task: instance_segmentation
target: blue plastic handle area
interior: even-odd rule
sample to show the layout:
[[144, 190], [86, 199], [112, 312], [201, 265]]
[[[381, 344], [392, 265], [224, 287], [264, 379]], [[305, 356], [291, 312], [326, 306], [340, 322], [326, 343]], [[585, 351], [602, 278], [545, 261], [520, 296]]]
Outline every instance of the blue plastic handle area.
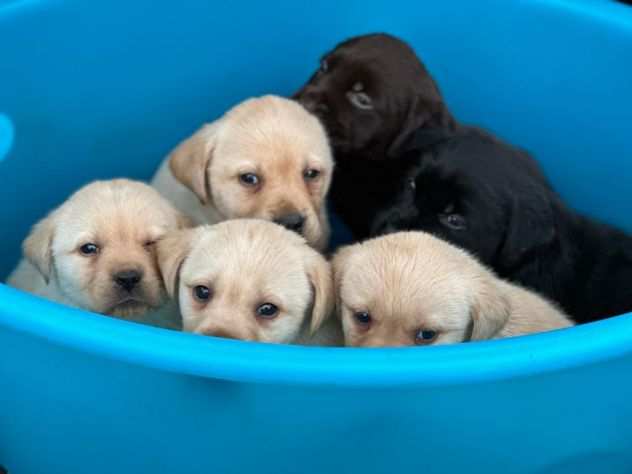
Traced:
[[6, 115], [0, 113], [0, 161], [7, 157], [11, 148], [13, 144], [14, 137], [14, 133], [13, 124]]

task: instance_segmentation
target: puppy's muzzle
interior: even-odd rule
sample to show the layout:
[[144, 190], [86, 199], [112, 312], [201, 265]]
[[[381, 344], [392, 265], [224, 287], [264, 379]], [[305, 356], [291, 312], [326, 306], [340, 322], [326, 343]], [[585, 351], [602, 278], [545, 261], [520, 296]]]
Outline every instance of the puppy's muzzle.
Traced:
[[290, 213], [282, 216], [274, 220], [274, 222], [290, 230], [299, 234], [302, 234], [304, 226], [306, 219], [304, 215], [297, 213]]
[[131, 292], [141, 282], [143, 274], [140, 270], [127, 269], [115, 273], [112, 277], [113, 280], [118, 287], [128, 292]]

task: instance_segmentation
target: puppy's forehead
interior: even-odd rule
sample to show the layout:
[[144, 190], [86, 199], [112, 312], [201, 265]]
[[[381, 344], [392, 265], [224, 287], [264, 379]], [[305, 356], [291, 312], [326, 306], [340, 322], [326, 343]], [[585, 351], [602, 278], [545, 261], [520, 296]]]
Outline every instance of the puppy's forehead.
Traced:
[[309, 113], [299, 104], [293, 101], [272, 96], [267, 96], [261, 98], [248, 100], [227, 113], [217, 148], [218, 154], [224, 153], [240, 157], [290, 157], [295, 160], [299, 157], [315, 159], [332, 162], [326, 132], [316, 117]]
[[104, 182], [96, 182], [84, 187], [63, 204], [60, 210], [60, 221], [56, 232], [72, 240], [73, 236], [92, 234], [94, 238], [138, 238], [151, 237], [152, 233], [166, 231], [176, 227], [177, 221], [175, 212], [167, 202], [154, 190], [148, 186], [127, 180], [115, 180]]
[[411, 238], [405, 234], [422, 234], [420, 233], [401, 233], [369, 241], [361, 245], [349, 259], [342, 288], [342, 296], [345, 303], [356, 309], [362, 309], [362, 304], [367, 302], [381, 313], [407, 315], [416, 313], [422, 316], [459, 310], [468, 305], [471, 297], [468, 282], [477, 275], [468, 265], [467, 259], [463, 259], [449, 247], [436, 239]]
[[183, 276], [192, 281], [198, 280], [203, 281], [212, 280], [220, 277], [234, 285], [247, 285], [257, 288], [262, 288], [277, 292], [296, 287], [304, 288], [308, 285], [305, 267], [305, 252], [311, 251], [301, 238], [275, 224], [263, 221], [245, 219], [221, 223], [211, 227], [209, 231], [203, 233], [196, 242], [183, 267]]
[[386, 82], [383, 72], [383, 67], [380, 66], [380, 58], [372, 59], [367, 59], [359, 57], [350, 50], [339, 50], [326, 57], [331, 69], [319, 79], [327, 84], [328, 88], [335, 87], [341, 88], [346, 91], [352, 89], [354, 85], [360, 84], [364, 90], [374, 93]]
[[338, 45], [332, 52], [332, 56], [339, 56], [346, 59], [353, 59], [360, 62], [373, 63], [390, 63], [395, 65], [405, 63], [419, 63], [419, 59], [414, 51], [408, 44], [401, 40], [392, 36], [384, 34], [373, 34], [353, 38]]
[[424, 87], [434, 89], [434, 83], [415, 53], [407, 44], [400, 40], [391, 36], [378, 34], [355, 38], [341, 44], [327, 57], [327, 61], [331, 63], [331, 70], [330, 75], [338, 87], [349, 88], [356, 82], [361, 81], [368, 93], [375, 97], [400, 101], [410, 99], [410, 92]]

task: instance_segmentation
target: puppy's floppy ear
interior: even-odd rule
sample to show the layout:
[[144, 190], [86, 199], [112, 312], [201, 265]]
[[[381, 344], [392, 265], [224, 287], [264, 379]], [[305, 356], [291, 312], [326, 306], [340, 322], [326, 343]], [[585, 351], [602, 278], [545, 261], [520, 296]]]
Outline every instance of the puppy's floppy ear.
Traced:
[[332, 259], [332, 266], [334, 278], [334, 282], [337, 288], [341, 285], [343, 276], [344, 268], [345, 268], [349, 258], [353, 252], [355, 245], [348, 245], [338, 249], [334, 255]]
[[472, 329], [471, 340], [480, 340], [489, 339], [493, 337], [504, 327], [508, 320], [510, 315], [510, 304], [500, 287], [490, 277], [485, 279], [481, 286], [477, 289], [472, 306], [470, 310], [470, 315], [472, 319]]
[[53, 212], [35, 225], [28, 236], [24, 241], [22, 246], [24, 256], [41, 274], [48, 285], [52, 268], [52, 245], [56, 224], [56, 213]]
[[505, 237], [498, 255], [498, 260], [494, 266], [508, 271], [517, 266], [526, 258], [537, 253], [541, 249], [551, 244], [555, 237], [554, 214], [551, 199], [547, 190], [539, 189], [530, 189], [521, 191], [517, 190], [511, 200], [510, 211]]
[[403, 127], [397, 132], [387, 150], [387, 154], [390, 158], [406, 150], [401, 150], [413, 133], [420, 128], [432, 128], [434, 127], [447, 130], [452, 130], [455, 126], [455, 122], [438, 92], [432, 93], [418, 93], [413, 100], [409, 102]]
[[169, 157], [169, 164], [171, 172], [177, 180], [196, 194], [202, 204], [208, 204], [210, 197], [210, 191], [208, 179], [208, 167], [212, 157], [216, 136], [221, 120], [221, 118], [213, 123], [205, 125], [196, 132], [190, 137], [178, 145], [172, 152]]
[[178, 290], [178, 280], [181, 267], [186, 257], [190, 252], [195, 234], [195, 229], [187, 229], [173, 232], [169, 234], [164, 238], [158, 241], [156, 245], [158, 262], [159, 267], [166, 290], [170, 297], [174, 298]]
[[344, 276], [344, 272], [349, 258], [353, 252], [355, 245], [348, 245], [337, 250], [333, 258], [331, 263], [333, 275], [334, 287], [334, 292], [336, 296], [336, 314], [340, 317], [342, 308], [341, 294], [340, 290]]
[[308, 258], [306, 271], [311, 284], [313, 293], [312, 312], [310, 327], [310, 334], [314, 334], [331, 314], [334, 308], [335, 302], [334, 288], [332, 276], [331, 266], [323, 256], [310, 249], [310, 257]]

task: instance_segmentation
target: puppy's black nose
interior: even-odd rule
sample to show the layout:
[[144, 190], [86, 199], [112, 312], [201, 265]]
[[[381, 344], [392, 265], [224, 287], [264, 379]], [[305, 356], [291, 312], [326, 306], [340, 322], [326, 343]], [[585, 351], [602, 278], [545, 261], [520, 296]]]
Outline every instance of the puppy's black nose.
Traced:
[[276, 219], [274, 222], [292, 231], [296, 232], [300, 234], [302, 233], [305, 221], [305, 217], [301, 214], [297, 213], [290, 213], [292, 214], [287, 214]]
[[124, 270], [114, 274], [113, 279], [118, 286], [124, 289], [129, 292], [141, 281], [142, 277], [142, 272], [135, 270]]

